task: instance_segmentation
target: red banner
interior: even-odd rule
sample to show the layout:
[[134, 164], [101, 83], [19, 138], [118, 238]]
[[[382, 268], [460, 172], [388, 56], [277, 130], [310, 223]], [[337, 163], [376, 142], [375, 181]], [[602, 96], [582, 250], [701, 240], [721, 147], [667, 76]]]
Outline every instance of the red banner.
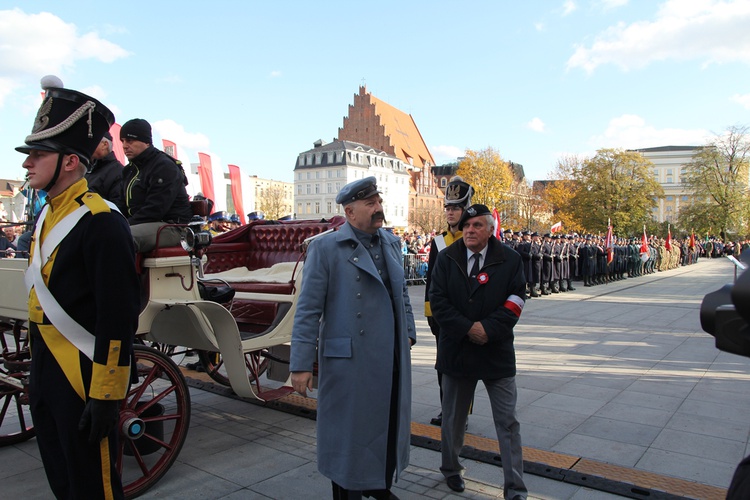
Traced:
[[110, 129], [110, 133], [113, 138], [113, 151], [117, 160], [124, 165], [128, 164], [128, 161], [124, 154], [122, 143], [120, 139], [120, 133], [121, 125], [114, 123]]
[[242, 176], [239, 166], [229, 164], [228, 166], [230, 178], [230, 184], [232, 197], [235, 210], [239, 217], [242, 225], [246, 225], [246, 218], [244, 210], [242, 195], [242, 184], [241, 186]]
[[212, 172], [212, 168], [210, 156], [207, 154], [198, 152], [199, 162], [198, 171], [201, 183], [201, 189], [204, 196], [214, 202], [216, 201], [214, 190]]
[[174, 142], [166, 140], [167, 139], [162, 139], [163, 145], [163, 151], [175, 159], [178, 159], [178, 156], [176, 144]]

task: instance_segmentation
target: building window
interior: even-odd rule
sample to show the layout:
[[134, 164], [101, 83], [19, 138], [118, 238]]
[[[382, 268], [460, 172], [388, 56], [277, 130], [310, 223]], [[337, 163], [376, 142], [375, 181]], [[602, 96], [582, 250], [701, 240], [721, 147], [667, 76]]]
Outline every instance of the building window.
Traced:
[[441, 178], [440, 184], [443, 188], [447, 187], [447, 178], [443, 177], [444, 178]]
[[673, 179], [670, 175], [669, 177], [668, 175], [666, 183], [667, 182], [669, 184], [673, 183]]
[[667, 206], [666, 208], [666, 212], [671, 212], [673, 211], [673, 207], [671, 206]]
[[683, 195], [682, 197], [681, 195], [681, 201], [687, 202], [688, 201], [688, 197], [687, 195]]
[[308, 171], [306, 174], [306, 179], [309, 179], [307, 180], [311, 179], [311, 172]]
[[302, 212], [302, 203], [298, 203], [297, 206], [297, 213], [301, 214]]
[[328, 194], [332, 194], [333, 192], [333, 187], [331, 183], [327, 183], [327, 192]]
[[308, 202], [306, 204], [306, 213], [309, 214], [311, 213], [311, 204], [312, 203]]
[[315, 194], [320, 194], [320, 184], [317, 184], [316, 182], [315, 187]]
[[328, 201], [330, 202], [327, 202], [327, 208], [326, 213], [332, 213], [332, 202]]
[[306, 187], [306, 194], [312, 194], [312, 188], [311, 184], [307, 184]]
[[302, 186], [303, 185], [299, 184], [297, 186], [297, 194], [300, 195], [302, 194]]
[[315, 205], [315, 214], [319, 214], [320, 212], [320, 202], [316, 202]]
[[669, 195], [671, 196], [666, 196], [666, 201], [670, 201], [669, 202], [673, 201], [673, 196]]
[[667, 175], [669, 176], [673, 175], [673, 169], [669, 168], [671, 169], [667, 169]]

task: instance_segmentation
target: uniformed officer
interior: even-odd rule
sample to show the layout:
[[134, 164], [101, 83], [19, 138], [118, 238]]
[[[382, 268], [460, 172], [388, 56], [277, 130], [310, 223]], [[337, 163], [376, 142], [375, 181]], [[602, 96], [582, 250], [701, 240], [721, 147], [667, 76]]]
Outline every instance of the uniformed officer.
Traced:
[[32, 356], [29, 387], [30, 406], [41, 456], [51, 489], [57, 498], [74, 499], [123, 498], [122, 484], [116, 466], [119, 408], [126, 395], [130, 378], [133, 339], [137, 326], [140, 303], [133, 242], [127, 220], [96, 193], [89, 191], [84, 176], [92, 154], [114, 121], [114, 115], [96, 99], [76, 91], [64, 89], [58, 79], [44, 78], [43, 83], [46, 93], [30, 134], [17, 150], [28, 155], [23, 163], [31, 188], [48, 192], [48, 201], [36, 221], [26, 282], [29, 292], [29, 332]]

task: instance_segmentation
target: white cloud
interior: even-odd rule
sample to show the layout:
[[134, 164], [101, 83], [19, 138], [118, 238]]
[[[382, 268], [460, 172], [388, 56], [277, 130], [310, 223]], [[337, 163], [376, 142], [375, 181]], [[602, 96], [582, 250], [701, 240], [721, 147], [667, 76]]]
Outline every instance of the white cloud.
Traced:
[[732, 96], [731, 100], [738, 103], [744, 107], [746, 109], [750, 110], [750, 94], [746, 94], [742, 95], [738, 94], [736, 94]]
[[709, 141], [714, 136], [708, 131], [699, 129], [695, 130], [678, 129], [672, 128], [658, 129], [651, 125], [647, 124], [643, 118], [635, 115], [624, 115], [611, 119], [606, 129], [602, 134], [591, 137], [588, 142], [593, 149], [610, 148], [633, 149], [674, 145], [685, 146], [691, 145], [695, 146], [702, 145]]
[[544, 132], [546, 126], [544, 122], [539, 118], [535, 116], [532, 120], [527, 123], [526, 122], [526, 127], [534, 131], [539, 132]]
[[540, 32], [545, 30], [545, 24], [542, 22], [537, 22], [535, 23], [534, 24], [534, 28], [537, 30], [535, 31], [540, 31]]
[[750, 21], [750, 2], [744, 1], [704, 0], [668, 0], [660, 8], [654, 20], [639, 21], [629, 24], [621, 23], [611, 27], [599, 34], [590, 46], [579, 45], [566, 64], [569, 69], [581, 67], [590, 74], [598, 65], [613, 64], [625, 71], [643, 67], [654, 61], [669, 60], [700, 60], [704, 64], [737, 62], [750, 63], [750, 30], [746, 29]]
[[445, 145], [440, 145], [438, 146], [430, 147], [430, 151], [438, 165], [456, 161], [458, 157], [462, 157], [465, 156], [465, 149], [453, 146]]
[[190, 133], [186, 131], [183, 126], [170, 119], [153, 122], [152, 129], [159, 134], [162, 138], [173, 142], [179, 146], [191, 150], [201, 150], [208, 149], [210, 142], [209, 138], [205, 135], [201, 133]]
[[599, 3], [604, 10], [607, 10], [620, 7], [627, 5], [629, 0], [599, 0], [598, 4]]
[[0, 10], [0, 74], [5, 76], [0, 82], [0, 107], [15, 89], [38, 82], [42, 75], [53, 74], [60, 76], [67, 70], [75, 66], [76, 61], [84, 59], [95, 59], [105, 63], [110, 63], [120, 58], [127, 57], [130, 53], [116, 44], [102, 38], [95, 32], [79, 34], [76, 26], [50, 13], [28, 14], [16, 8], [12, 10]]
[[576, 3], [572, 0], [566, 0], [563, 4], [563, 8], [562, 6], [563, 11], [562, 15], [565, 16], [569, 15], [577, 9], [577, 7]]
[[275, 78], [282, 76], [282, 72], [278, 70], [275, 70], [270, 73], [270, 77]]

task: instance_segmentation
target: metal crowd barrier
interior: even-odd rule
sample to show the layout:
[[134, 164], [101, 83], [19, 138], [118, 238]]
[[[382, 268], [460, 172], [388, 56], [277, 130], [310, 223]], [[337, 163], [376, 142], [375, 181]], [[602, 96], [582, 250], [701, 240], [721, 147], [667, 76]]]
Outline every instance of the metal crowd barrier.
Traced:
[[406, 278], [407, 285], [412, 285], [425, 284], [428, 265], [428, 254], [406, 254], [403, 261], [405, 278]]

